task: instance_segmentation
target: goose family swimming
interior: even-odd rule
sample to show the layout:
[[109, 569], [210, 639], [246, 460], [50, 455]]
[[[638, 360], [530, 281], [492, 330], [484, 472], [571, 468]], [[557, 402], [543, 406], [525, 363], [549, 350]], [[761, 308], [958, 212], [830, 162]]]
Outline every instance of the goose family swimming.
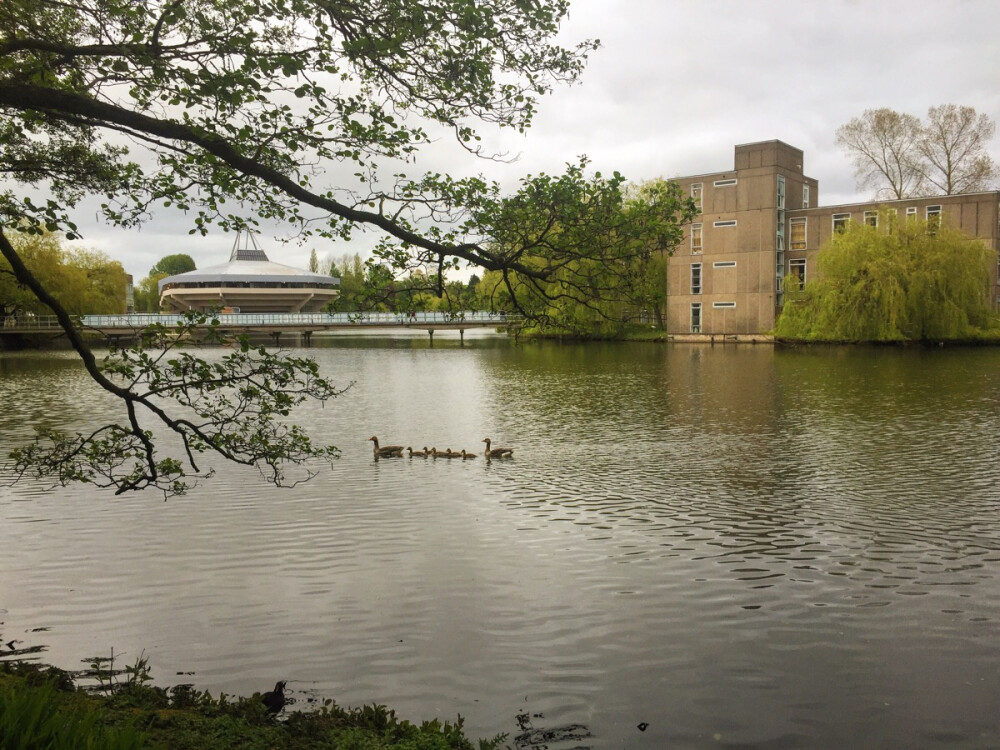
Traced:
[[[374, 445], [373, 450], [375, 458], [402, 457], [404, 449], [410, 458], [460, 458], [464, 460], [477, 459], [478, 454], [464, 449], [454, 451], [450, 448], [439, 450], [435, 447], [428, 448], [424, 446], [421, 450], [414, 450], [412, 446], [387, 445], [381, 446], [377, 437], [373, 435], [369, 439]], [[487, 446], [484, 454], [487, 459], [498, 458], [512, 458], [513, 449], [505, 447], [492, 447], [491, 439], [487, 437], [482, 440]]]

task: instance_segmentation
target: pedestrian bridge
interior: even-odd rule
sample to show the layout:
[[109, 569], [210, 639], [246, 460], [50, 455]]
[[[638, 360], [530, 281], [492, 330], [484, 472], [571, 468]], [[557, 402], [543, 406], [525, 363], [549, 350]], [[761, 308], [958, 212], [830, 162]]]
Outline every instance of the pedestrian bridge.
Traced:
[[[506, 328], [520, 325], [520, 316], [480, 311], [463, 311], [454, 313], [442, 312], [389, 313], [375, 312], [301, 313], [222, 313], [210, 318], [205, 327], [211, 326], [213, 320], [218, 320], [218, 329], [234, 333], [263, 333], [271, 335], [277, 343], [282, 333], [301, 334], [304, 342], [308, 344], [312, 334], [320, 331], [410, 329], [427, 331], [433, 340], [433, 332], [439, 330], [458, 330], [464, 339], [464, 331], [471, 328]], [[156, 323], [172, 329], [185, 320], [181, 314], [132, 313], [119, 315], [86, 315], [73, 318], [82, 329], [114, 337], [129, 337]], [[6, 317], [0, 325], [0, 334], [30, 334], [61, 333], [61, 328], [55, 316], [20, 315]]]

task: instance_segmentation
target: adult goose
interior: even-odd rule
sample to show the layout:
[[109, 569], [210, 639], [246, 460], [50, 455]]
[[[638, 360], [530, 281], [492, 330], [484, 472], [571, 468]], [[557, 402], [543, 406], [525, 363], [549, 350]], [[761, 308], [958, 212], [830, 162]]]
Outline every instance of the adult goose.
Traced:
[[513, 449], [511, 448], [491, 448], [491, 441], [489, 437], [482, 439], [486, 446], [485, 456], [488, 458], [505, 458], [512, 457]]
[[373, 451], [376, 458], [391, 457], [401, 457], [405, 446], [390, 445], [388, 446], [380, 446], [377, 436], [373, 436], [368, 439], [374, 443]]

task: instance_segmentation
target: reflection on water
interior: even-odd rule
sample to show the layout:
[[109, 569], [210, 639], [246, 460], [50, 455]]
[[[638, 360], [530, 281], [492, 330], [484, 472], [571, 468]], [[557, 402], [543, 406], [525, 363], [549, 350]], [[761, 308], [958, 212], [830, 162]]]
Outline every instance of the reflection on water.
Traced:
[[[216, 479], [166, 504], [153, 495], [116, 497], [82, 488], [46, 492], [30, 483], [0, 488], [0, 637], [49, 646], [44, 658], [71, 668], [88, 654], [146, 652], [158, 680], [192, 682], [200, 689], [249, 694], [287, 678], [292, 695], [333, 697], [346, 704], [386, 702], [410, 718], [463, 716], [474, 737], [505, 731], [518, 747], [991, 747], [1000, 745], [995, 713], [1000, 693], [1000, 536], [997, 437], [1000, 432], [1000, 350], [805, 349], [639, 345], [522, 345], [484, 336], [457, 341], [410, 336], [387, 340], [333, 337], [312, 351], [335, 383], [357, 382], [343, 397], [299, 416], [314, 433], [342, 447], [343, 457], [306, 486], [276, 491], [243, 470], [219, 465]], [[0, 356], [3, 445], [27, 439], [38, 423], [80, 428], [111, 407], [65, 355]], [[513, 461], [372, 460], [370, 434], [386, 442], [481, 452], [483, 436], [516, 447]]]

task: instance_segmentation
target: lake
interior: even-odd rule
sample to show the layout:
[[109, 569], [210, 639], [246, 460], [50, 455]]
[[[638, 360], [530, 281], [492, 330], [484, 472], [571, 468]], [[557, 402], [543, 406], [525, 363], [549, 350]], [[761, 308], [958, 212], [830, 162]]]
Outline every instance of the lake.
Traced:
[[[167, 503], [154, 492], [121, 496], [84, 487], [50, 490], [32, 481], [0, 484], [0, 637], [45, 647], [40, 659], [73, 670], [95, 654], [130, 663], [144, 651], [157, 684], [190, 683], [213, 692], [249, 694], [285, 678], [296, 709], [328, 696], [343, 705], [386, 703], [408, 720], [464, 717], [470, 738], [506, 732], [516, 748], [997, 748], [1000, 733], [1000, 349], [775, 348], [749, 345], [515, 344], [498, 336], [468, 333], [464, 342], [439, 336], [328, 337], [309, 350], [336, 384], [355, 384], [335, 401], [298, 412], [296, 420], [321, 439], [340, 446], [343, 455], [307, 484], [276, 490], [250, 469], [216, 464], [217, 476]], [[28, 439], [39, 424], [83, 430], [114, 410], [69, 353], [0, 353], [0, 441], [5, 449]], [[386, 443], [482, 452], [484, 436], [515, 449], [513, 460], [373, 459], [370, 435]]]

